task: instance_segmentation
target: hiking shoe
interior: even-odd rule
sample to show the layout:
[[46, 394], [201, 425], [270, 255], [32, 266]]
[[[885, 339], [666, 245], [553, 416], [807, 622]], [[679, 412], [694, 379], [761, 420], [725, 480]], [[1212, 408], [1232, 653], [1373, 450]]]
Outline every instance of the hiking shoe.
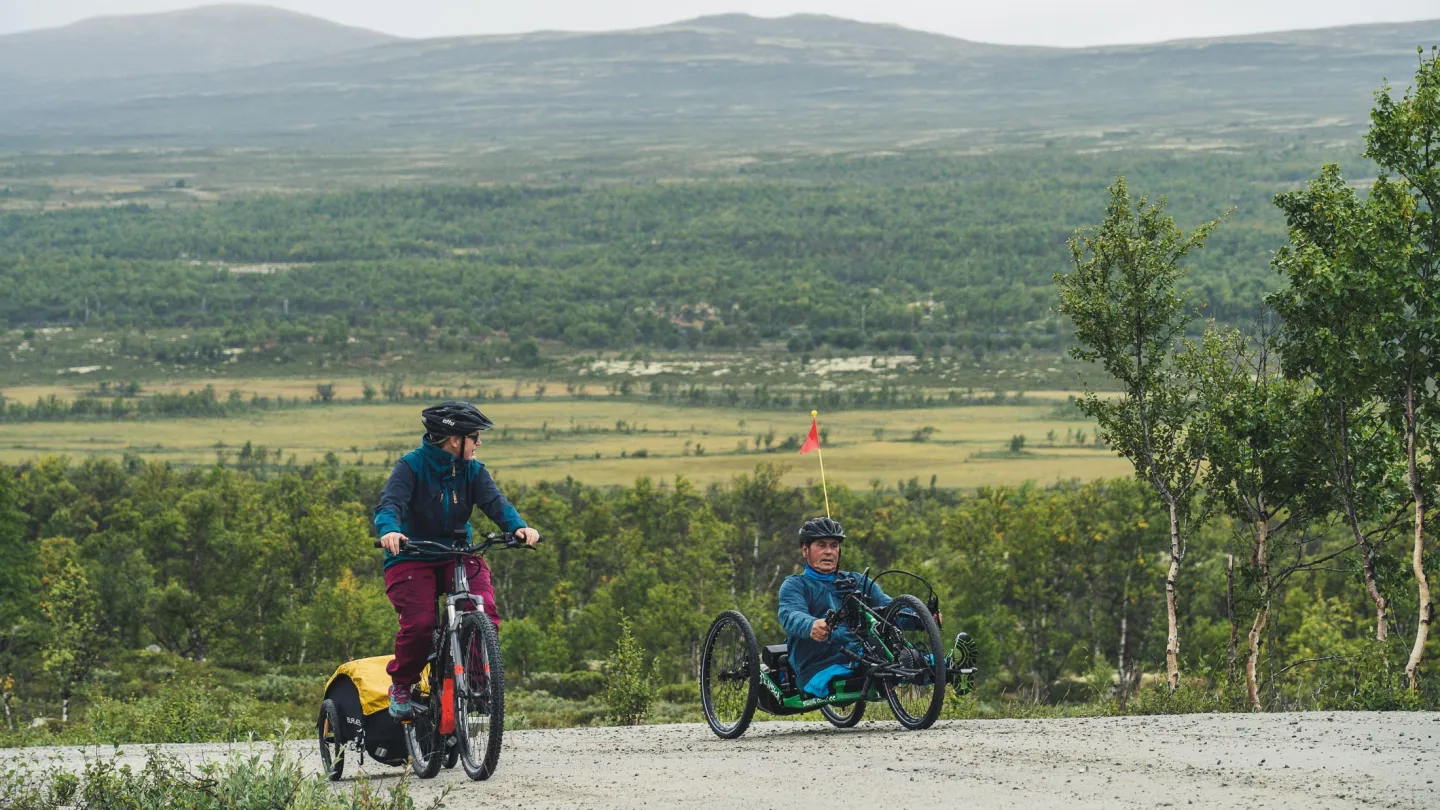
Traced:
[[412, 715], [412, 706], [410, 698], [410, 687], [392, 684], [389, 690], [389, 714], [396, 719], [409, 719]]

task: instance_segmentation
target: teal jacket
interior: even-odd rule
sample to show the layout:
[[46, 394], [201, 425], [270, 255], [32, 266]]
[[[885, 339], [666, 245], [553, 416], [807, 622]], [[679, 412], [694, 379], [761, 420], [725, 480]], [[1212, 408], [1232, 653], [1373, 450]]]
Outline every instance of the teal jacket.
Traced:
[[[400, 532], [410, 539], [449, 543], [453, 542], [452, 533], [464, 527], [467, 540], [474, 534], [468, 522], [473, 509], [477, 507], [504, 532], [513, 532], [527, 525], [501, 492], [484, 465], [477, 461], [460, 462], [440, 447], [425, 443], [400, 459], [395, 465], [374, 511], [374, 524], [380, 536], [393, 532]], [[385, 568], [405, 560], [427, 559], [422, 556], [402, 554], [392, 555], [386, 552]]]
[[[861, 652], [861, 644], [847, 628], [837, 627], [827, 641], [817, 642], [809, 637], [815, 620], [824, 618], [827, 612], [841, 608], [843, 600], [835, 585], [836, 574], [821, 574], [806, 566], [803, 572], [786, 578], [780, 588], [778, 618], [787, 635], [791, 667], [795, 670], [798, 683], [807, 685], [816, 674], [832, 666], [849, 668], [852, 662], [839, 648], [845, 646], [856, 652]], [[878, 610], [893, 601], [872, 580], [863, 580], [862, 588], [867, 588], [873, 607]], [[841, 571], [840, 575], [851, 577], [858, 583], [862, 582], [862, 574]]]

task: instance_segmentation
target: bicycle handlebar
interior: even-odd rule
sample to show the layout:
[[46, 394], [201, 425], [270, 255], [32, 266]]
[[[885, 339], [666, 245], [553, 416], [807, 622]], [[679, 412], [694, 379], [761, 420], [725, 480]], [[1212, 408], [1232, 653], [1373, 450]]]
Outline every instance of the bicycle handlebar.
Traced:
[[[517, 540], [515, 533], [507, 532], [503, 533], [484, 533], [479, 536], [485, 539], [480, 543], [465, 543], [461, 545], [448, 545], [434, 541], [411, 540], [402, 541], [400, 547], [402, 551], [409, 549], [422, 554], [447, 555], [477, 555], [497, 545], [507, 548], [527, 548], [532, 550], [536, 547]], [[373, 548], [383, 548], [381, 541], [377, 538], [373, 543]], [[461, 540], [465, 539], [463, 529], [455, 533]], [[544, 538], [540, 536], [535, 543], [542, 542]]]

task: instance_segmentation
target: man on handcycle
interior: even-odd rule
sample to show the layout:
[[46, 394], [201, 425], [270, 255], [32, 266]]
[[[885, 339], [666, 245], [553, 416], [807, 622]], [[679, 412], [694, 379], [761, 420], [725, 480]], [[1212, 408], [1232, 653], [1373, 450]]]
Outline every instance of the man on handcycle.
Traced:
[[826, 621], [827, 613], [841, 609], [844, 599], [841, 586], [855, 588], [878, 612], [893, 601], [876, 583], [855, 572], [844, 572], [839, 569], [840, 547], [845, 535], [841, 524], [827, 517], [817, 517], [806, 522], [799, 531], [800, 552], [805, 565], [802, 573], [788, 577], [781, 584], [778, 601], [778, 619], [787, 635], [790, 663], [803, 690], [814, 697], [829, 697], [833, 680], [854, 674], [853, 660], [842, 651], [842, 647], [858, 654], [864, 648], [846, 627], [831, 627]]
[[[420, 446], [401, 458], [393, 468], [374, 513], [374, 523], [385, 551], [384, 573], [387, 595], [400, 616], [394, 658], [386, 669], [391, 678], [389, 714], [399, 719], [411, 717], [410, 688], [417, 682], [429, 654], [436, 618], [435, 601], [452, 578], [454, 556], [441, 560], [402, 553], [401, 545], [411, 539], [454, 545], [458, 532], [464, 531], [468, 543], [471, 533], [468, 521], [475, 506], [503, 530], [532, 546], [540, 539], [505, 498], [484, 465], [473, 458], [480, 443], [479, 433], [492, 427], [494, 423], [468, 402], [448, 401], [421, 411], [425, 433]], [[481, 599], [484, 611], [498, 629], [500, 624], [490, 572], [482, 557], [463, 557], [471, 593]]]

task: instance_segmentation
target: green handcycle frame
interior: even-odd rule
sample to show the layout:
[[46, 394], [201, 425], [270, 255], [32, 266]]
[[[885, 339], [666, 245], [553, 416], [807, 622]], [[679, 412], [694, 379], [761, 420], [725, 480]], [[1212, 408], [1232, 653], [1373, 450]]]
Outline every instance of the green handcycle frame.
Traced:
[[[845, 626], [861, 641], [864, 653], [845, 652], [856, 663], [856, 673], [833, 684], [834, 694], [821, 698], [804, 694], [789, 666], [786, 645], [765, 646], [763, 655], [748, 620], [738, 611], [724, 611], [711, 625], [702, 650], [700, 680], [702, 705], [709, 727], [723, 739], [736, 739], [746, 731], [756, 708], [774, 716], [796, 715], [819, 710], [836, 727], [847, 728], [859, 723], [868, 702], [886, 701], [902, 726], [913, 731], [930, 727], [939, 716], [946, 685], [959, 694], [969, 693], [975, 671], [975, 645], [968, 635], [960, 632], [949, 655], [941, 654], [939, 628], [932, 615], [940, 612], [933, 588], [927, 601], [905, 593], [877, 611], [869, 597], [871, 586], [884, 574], [904, 574], [930, 586], [923, 579], [903, 571], [887, 571], [873, 578], [863, 575], [864, 587], [844, 593], [842, 608], [824, 617], [831, 627]], [[918, 690], [933, 686], [922, 712], [912, 713], [900, 695], [907, 687]], [[902, 635], [897, 617], [907, 616], [923, 635], [918, 644]]]

